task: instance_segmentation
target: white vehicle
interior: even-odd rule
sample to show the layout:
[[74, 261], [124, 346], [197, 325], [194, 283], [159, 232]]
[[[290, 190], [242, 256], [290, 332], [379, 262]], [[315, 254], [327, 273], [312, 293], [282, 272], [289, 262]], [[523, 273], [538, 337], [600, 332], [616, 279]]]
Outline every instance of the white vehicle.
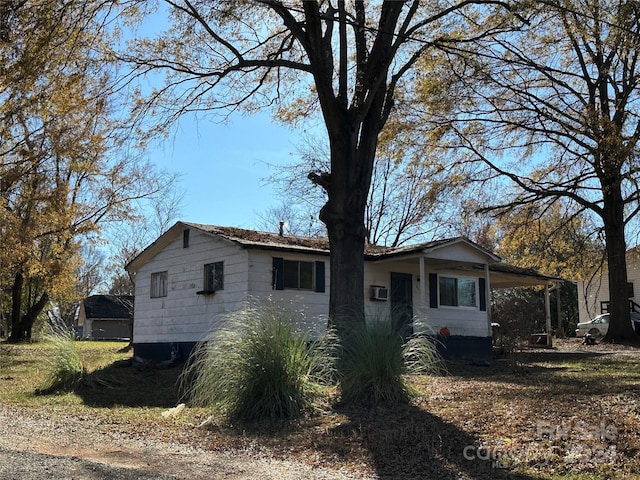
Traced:
[[[576, 336], [581, 338], [587, 334], [597, 337], [605, 336], [609, 327], [609, 313], [605, 313], [597, 316], [588, 322], [577, 323]], [[631, 318], [632, 325], [635, 331], [640, 334], [640, 315], [632, 311]]]

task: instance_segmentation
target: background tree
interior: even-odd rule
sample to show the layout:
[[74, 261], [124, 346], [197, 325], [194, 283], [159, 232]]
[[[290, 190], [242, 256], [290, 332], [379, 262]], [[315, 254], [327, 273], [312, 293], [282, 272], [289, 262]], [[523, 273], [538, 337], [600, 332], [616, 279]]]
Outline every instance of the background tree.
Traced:
[[611, 322], [607, 337], [612, 340], [637, 340], [629, 320], [629, 306], [626, 292], [625, 227], [638, 211], [638, 141], [640, 137], [638, 49], [640, 38], [640, 11], [636, 2], [600, 0], [557, 1], [530, 4], [529, 21], [519, 32], [494, 36], [491, 41], [474, 41], [474, 48], [450, 47], [447, 52], [456, 56], [457, 81], [474, 94], [459, 105], [460, 112], [456, 120], [445, 119], [441, 126], [458, 134], [462, 145], [494, 171], [508, 179], [518, 188], [495, 207], [499, 212], [532, 203], [551, 204], [557, 197], [566, 199], [571, 210], [589, 215], [602, 227], [609, 277]]
[[[605, 248], [595, 233], [599, 229], [588, 222], [588, 217], [574, 214], [568, 207], [568, 202], [560, 199], [550, 205], [528, 204], [500, 216], [495, 221], [498, 243], [496, 251], [507, 263], [524, 268], [530, 268], [550, 276], [569, 280], [556, 283], [555, 293], [551, 298], [551, 321], [558, 335], [573, 332], [578, 321], [578, 294], [576, 286], [572, 281], [585, 279], [595, 266], [602, 262]], [[507, 292], [498, 294], [500, 307], [509, 312], [509, 303], [516, 304], [521, 301], [517, 297], [511, 298]], [[533, 293], [522, 296], [530, 301], [537, 297]], [[540, 288], [538, 297], [540, 304], [544, 303]], [[509, 313], [503, 317], [503, 322], [509, 322]], [[556, 307], [560, 298], [560, 310]], [[531, 323], [527, 332], [531, 333]]]
[[30, 339], [35, 320], [52, 298], [68, 296], [74, 287], [74, 271], [78, 266], [81, 240], [99, 229], [99, 224], [128, 215], [130, 202], [160, 189], [165, 179], [127, 151], [126, 137], [115, 136], [116, 125], [111, 111], [109, 69], [92, 53], [105, 39], [104, 20], [107, 13], [102, 8], [109, 2], [66, 1], [10, 2], [10, 12], [2, 17], [9, 27], [0, 48], [4, 68], [0, 72], [0, 236], [3, 244], [1, 269], [3, 281], [10, 289], [11, 341]]
[[327, 237], [326, 226], [318, 219], [318, 213], [326, 201], [326, 193], [320, 186], [310, 183], [307, 176], [310, 171], [320, 171], [329, 169], [329, 159], [330, 155], [326, 139], [317, 135], [305, 134], [297, 150], [298, 161], [284, 165], [280, 164], [269, 164], [268, 167], [274, 172], [263, 180], [274, 186], [278, 196], [282, 199], [282, 203], [263, 212], [258, 214], [261, 220], [261, 226], [267, 231], [277, 232], [279, 228], [279, 221], [284, 221], [286, 230], [289, 234], [312, 237]]
[[78, 255], [81, 261], [76, 268], [74, 276], [76, 280], [76, 286], [75, 290], [77, 298], [84, 298], [97, 292], [104, 280], [104, 271], [106, 258], [104, 252], [94, 244], [87, 242], [79, 248]]
[[[135, 42], [119, 57], [133, 65], [140, 76], [159, 69], [168, 75], [165, 85], [151, 92], [135, 113], [142, 116], [152, 113], [163, 113], [158, 126], [166, 126], [182, 114], [189, 111], [223, 109], [254, 109], [274, 104], [283, 117], [304, 115], [316, 106], [321, 112], [329, 142], [330, 170], [310, 172], [309, 179], [326, 191], [327, 200], [320, 212], [320, 218], [327, 228], [331, 252], [330, 319], [342, 335], [346, 334], [353, 322], [364, 321], [364, 245], [366, 237], [365, 213], [379, 136], [393, 109], [397, 91], [402, 84], [413, 80], [412, 69], [420, 57], [442, 38], [452, 39], [486, 27], [485, 19], [499, 22], [505, 11], [501, 2], [480, 0], [453, 2], [444, 6], [436, 3], [385, 1], [376, 4], [359, 0], [348, 2], [337, 0], [286, 2], [275, 0], [262, 0], [251, 2], [185, 1], [166, 1], [171, 27], [160, 37]], [[287, 100], [297, 100], [292, 110], [291, 103]]]
[[544, 331], [546, 326], [546, 318], [544, 292], [538, 288], [519, 288], [493, 289], [491, 297], [492, 321], [500, 326], [493, 329], [495, 345], [507, 352], [526, 342], [532, 333]]
[[566, 201], [560, 199], [549, 205], [527, 204], [496, 218], [496, 227], [499, 245], [495, 251], [509, 263], [525, 268], [533, 268], [546, 275], [574, 280], [583, 279], [603, 257], [603, 244], [596, 238], [597, 227], [589, 223], [588, 218], [571, 212]]
[[177, 186], [178, 175], [168, 175], [164, 188], [153, 194], [136, 202], [135, 214], [109, 225], [103, 232], [104, 237], [108, 240], [110, 251], [109, 263], [105, 268], [105, 275], [110, 278], [106, 287], [107, 292], [112, 295], [134, 295], [135, 289], [135, 277], [133, 273], [125, 270], [126, 265], [145, 248], [171, 227], [179, 217], [185, 192]]
[[[365, 210], [366, 243], [387, 246], [398, 246], [411, 241], [432, 239], [435, 235], [442, 235], [449, 230], [443, 228], [459, 192], [461, 181], [450, 172], [451, 164], [443, 159], [442, 154], [436, 156], [426, 150], [423, 144], [417, 145], [409, 132], [412, 126], [397, 124], [394, 114], [387, 127], [382, 132], [373, 168], [371, 182]], [[326, 228], [316, 220], [318, 212], [326, 201], [326, 193], [315, 185], [310, 184], [305, 174], [310, 171], [328, 171], [330, 167], [328, 146], [317, 138], [308, 141], [300, 150], [300, 161], [286, 165], [270, 165], [274, 173], [267, 180], [276, 186], [281, 197], [287, 198], [280, 207], [269, 209], [263, 217], [263, 225], [266, 230], [277, 231], [278, 218], [286, 220], [289, 233], [306, 236], [326, 236]]]
[[479, 188], [469, 181], [467, 191], [458, 197], [458, 209], [451, 212], [452, 224], [450, 227], [457, 235], [466, 237], [490, 251], [495, 251], [498, 247], [499, 238], [498, 240], [499, 230], [495, 224], [495, 219], [484, 213], [480, 212], [480, 209], [491, 204], [495, 196], [485, 190], [483, 184]]
[[265, 231], [276, 233], [280, 231], [280, 227], [281, 221], [284, 234], [306, 237], [326, 237], [326, 230], [321, 222], [318, 221], [317, 214], [311, 213], [319, 210], [312, 210], [309, 204], [305, 201], [302, 205], [295, 202], [295, 197], [289, 195], [293, 192], [288, 192], [284, 196], [286, 199], [280, 204], [269, 208], [265, 211], [257, 214], [259, 221], [259, 228]]
[[115, 274], [111, 277], [110, 282], [110, 286], [108, 292], [109, 295], [135, 295], [135, 284], [134, 279], [125, 272], [120, 274]]

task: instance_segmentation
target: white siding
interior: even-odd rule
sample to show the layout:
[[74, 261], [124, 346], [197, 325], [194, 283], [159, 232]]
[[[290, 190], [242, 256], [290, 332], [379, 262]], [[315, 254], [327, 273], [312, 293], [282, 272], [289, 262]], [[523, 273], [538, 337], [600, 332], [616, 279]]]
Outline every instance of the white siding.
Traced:
[[[602, 313], [601, 308], [601, 302], [608, 302], [610, 298], [610, 294], [606, 264], [600, 277], [597, 275], [589, 282], [578, 282], [577, 286], [578, 290], [579, 322], [585, 322]], [[629, 283], [633, 283], [633, 290], [634, 296], [629, 298], [640, 305], [640, 259], [635, 255], [627, 254], [627, 279]]]
[[485, 337], [490, 336], [487, 312], [476, 309], [464, 309], [452, 307], [441, 307], [437, 309], [426, 308], [418, 311], [414, 323], [415, 332], [436, 333], [442, 328], [447, 328], [451, 335]]
[[390, 318], [390, 307], [391, 303], [390, 299], [383, 301], [370, 299], [370, 286], [379, 286], [386, 287], [390, 294], [391, 280], [391, 272], [399, 273], [412, 274], [413, 288], [412, 292], [414, 305], [416, 305], [416, 300], [419, 299], [419, 294], [417, 278], [417, 263], [415, 267], [411, 264], [389, 263], [365, 263], [364, 276], [364, 282], [365, 290], [363, 293], [365, 300], [365, 308], [367, 316], [374, 319], [381, 319]]
[[631, 258], [628, 257], [627, 273], [628, 279], [627, 277], [628, 282], [633, 283], [633, 290], [634, 296], [629, 299], [633, 300], [636, 304], [640, 304], [640, 260], [635, 256]]
[[600, 301], [609, 301], [609, 295], [608, 276], [606, 273], [600, 277], [596, 276], [591, 282], [578, 282], [577, 288], [579, 311], [579, 322], [585, 322], [601, 313]]
[[[324, 255], [242, 248], [234, 243], [192, 228], [188, 248], [183, 248], [182, 230], [177, 229], [160, 250], [137, 270], [134, 333], [134, 343], [154, 343], [193, 342], [201, 340], [209, 333], [219, 327], [226, 313], [238, 310], [249, 300], [271, 298], [304, 314], [304, 319], [299, 327], [309, 332], [314, 337], [323, 333], [326, 329], [329, 305], [330, 273], [329, 257]], [[488, 315], [478, 308], [429, 308], [428, 273], [437, 273], [427, 258], [425, 265], [425, 278], [419, 280], [419, 264], [417, 259], [376, 263], [365, 262], [365, 304], [368, 314], [380, 318], [388, 318], [390, 302], [370, 301], [369, 285], [379, 285], [390, 288], [391, 272], [413, 274], [414, 329], [435, 334], [443, 327], [447, 327], [452, 335], [475, 336], [488, 336]], [[292, 260], [325, 262], [325, 292], [298, 290], [275, 290], [273, 284], [273, 257]], [[224, 289], [208, 295], [196, 294], [204, 288], [204, 264], [224, 261]], [[150, 298], [150, 274], [167, 270], [168, 282], [167, 297]], [[477, 252], [462, 244], [453, 246], [455, 252], [442, 250], [439, 254], [449, 257], [457, 255], [477, 262]], [[420, 282], [426, 282], [426, 306], [420, 305]], [[459, 270], [450, 273], [464, 275]]]
[[[249, 288], [252, 297], [263, 299], [270, 298], [279, 303], [292, 309], [303, 313], [304, 319], [302, 324], [297, 327], [308, 332], [312, 338], [318, 338], [325, 331], [328, 319], [329, 301], [329, 283], [330, 269], [328, 256], [251, 249], [249, 253]], [[320, 292], [288, 289], [280, 290], [275, 290], [272, 285], [273, 277], [273, 257], [300, 261], [313, 262], [320, 261], [325, 263], [325, 292]]]
[[438, 259], [449, 260], [459, 262], [466, 262], [470, 263], [481, 264], [486, 262], [486, 256], [477, 249], [466, 243], [462, 242], [451, 244], [435, 249], [429, 253], [429, 258], [434, 259]]
[[[491, 335], [489, 324], [488, 312], [480, 310], [479, 304], [480, 300], [479, 281], [480, 275], [475, 275], [467, 271], [451, 270], [430, 271], [426, 264], [427, 274], [435, 273], [439, 276], [470, 278], [476, 279], [476, 307], [460, 307], [438, 306], [438, 308], [430, 308], [428, 277], [426, 287], [426, 305], [418, 306], [414, 327], [415, 331], [424, 331], [428, 333], [436, 333], [443, 328], [447, 328], [451, 335], [462, 336], [471, 336], [486, 337]], [[490, 308], [490, 299], [486, 299], [487, 308]]]
[[[428, 277], [429, 273], [435, 273], [441, 275], [479, 279], [481, 277], [472, 275], [467, 272], [453, 270], [447, 271], [430, 269], [427, 259], [425, 266], [425, 279], [419, 279], [419, 268], [417, 263], [414, 265], [406, 263], [391, 263], [369, 264], [365, 265], [365, 289], [366, 307], [369, 315], [380, 318], [389, 317], [391, 301], [385, 302], [370, 300], [369, 289], [370, 285], [378, 285], [390, 288], [391, 272], [413, 274], [414, 332], [419, 333], [437, 333], [442, 327], [447, 327], [452, 335], [487, 337], [491, 335], [489, 328], [489, 319], [487, 311], [481, 311], [479, 307], [480, 292], [476, 291], [476, 299], [478, 304], [476, 308], [450, 307], [429, 308], [429, 292]], [[421, 294], [420, 290], [422, 281], [426, 282], [425, 287], [426, 291], [425, 298], [426, 305], [421, 305]], [[490, 305], [489, 298], [486, 306]], [[475, 287], [480, 287], [478, 282]]]
[[[219, 314], [234, 310], [247, 298], [248, 288], [248, 252], [231, 243], [192, 229], [190, 235], [190, 245], [183, 249], [182, 234], [177, 237], [151, 260], [139, 269], [136, 276], [136, 295], [134, 320], [134, 343], [185, 342], [199, 341], [220, 322]], [[208, 296], [196, 293], [203, 290], [204, 274], [204, 264], [224, 261], [224, 289]], [[168, 271], [168, 291], [166, 297], [150, 298], [150, 277], [153, 272]]]

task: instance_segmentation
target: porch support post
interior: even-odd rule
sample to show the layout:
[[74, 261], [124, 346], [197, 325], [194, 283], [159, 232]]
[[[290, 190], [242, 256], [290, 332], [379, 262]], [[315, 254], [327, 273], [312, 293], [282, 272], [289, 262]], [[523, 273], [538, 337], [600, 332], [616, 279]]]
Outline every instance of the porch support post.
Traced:
[[550, 301], [549, 286], [547, 283], [545, 286], [545, 319], [546, 323], [547, 343], [548, 346], [551, 346], [551, 322], [550, 305]]
[[557, 337], [561, 338], [565, 337], [564, 331], [562, 323], [561, 295], [562, 282], [556, 282], [555, 285], [557, 309], [556, 307], [558, 328]]
[[492, 328], [491, 323], [492, 325], [491, 303], [490, 292], [491, 291], [490, 278], [489, 264], [484, 264], [485, 284], [485, 290], [486, 308], [487, 320], [488, 336], [492, 336]]
[[421, 310], [426, 310], [426, 288], [427, 278], [425, 272], [425, 261], [424, 256], [419, 256], [419, 268], [420, 288], [420, 292]]

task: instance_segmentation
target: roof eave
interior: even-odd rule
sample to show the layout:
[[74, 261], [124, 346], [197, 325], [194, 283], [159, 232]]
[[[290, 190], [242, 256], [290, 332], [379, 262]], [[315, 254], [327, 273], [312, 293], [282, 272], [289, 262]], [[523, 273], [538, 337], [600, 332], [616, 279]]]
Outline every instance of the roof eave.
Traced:
[[136, 271], [145, 263], [155, 256], [158, 252], [155, 250], [160, 250], [170, 243], [169, 239], [174, 237], [172, 235], [179, 226], [183, 228], [192, 226], [189, 224], [179, 221], [162, 234], [153, 242], [144, 249], [124, 266], [126, 272]]
[[502, 258], [469, 240], [463, 237], [456, 237], [454, 238], [431, 242], [408, 247], [404, 250], [398, 250], [380, 253], [365, 254], [365, 260], [376, 261], [380, 261], [400, 257], [413, 257], [428, 256], [428, 254], [446, 247], [449, 247], [458, 243], [463, 243], [485, 255], [490, 262], [497, 263], [502, 262]]
[[276, 251], [281, 251], [293, 253], [302, 253], [315, 254], [325, 256], [329, 256], [330, 254], [329, 250], [310, 248], [312, 247], [307, 247], [291, 245], [290, 246], [282, 245], [275, 245], [255, 243], [244, 243], [238, 242], [242, 248], [251, 249], [261, 250]]

